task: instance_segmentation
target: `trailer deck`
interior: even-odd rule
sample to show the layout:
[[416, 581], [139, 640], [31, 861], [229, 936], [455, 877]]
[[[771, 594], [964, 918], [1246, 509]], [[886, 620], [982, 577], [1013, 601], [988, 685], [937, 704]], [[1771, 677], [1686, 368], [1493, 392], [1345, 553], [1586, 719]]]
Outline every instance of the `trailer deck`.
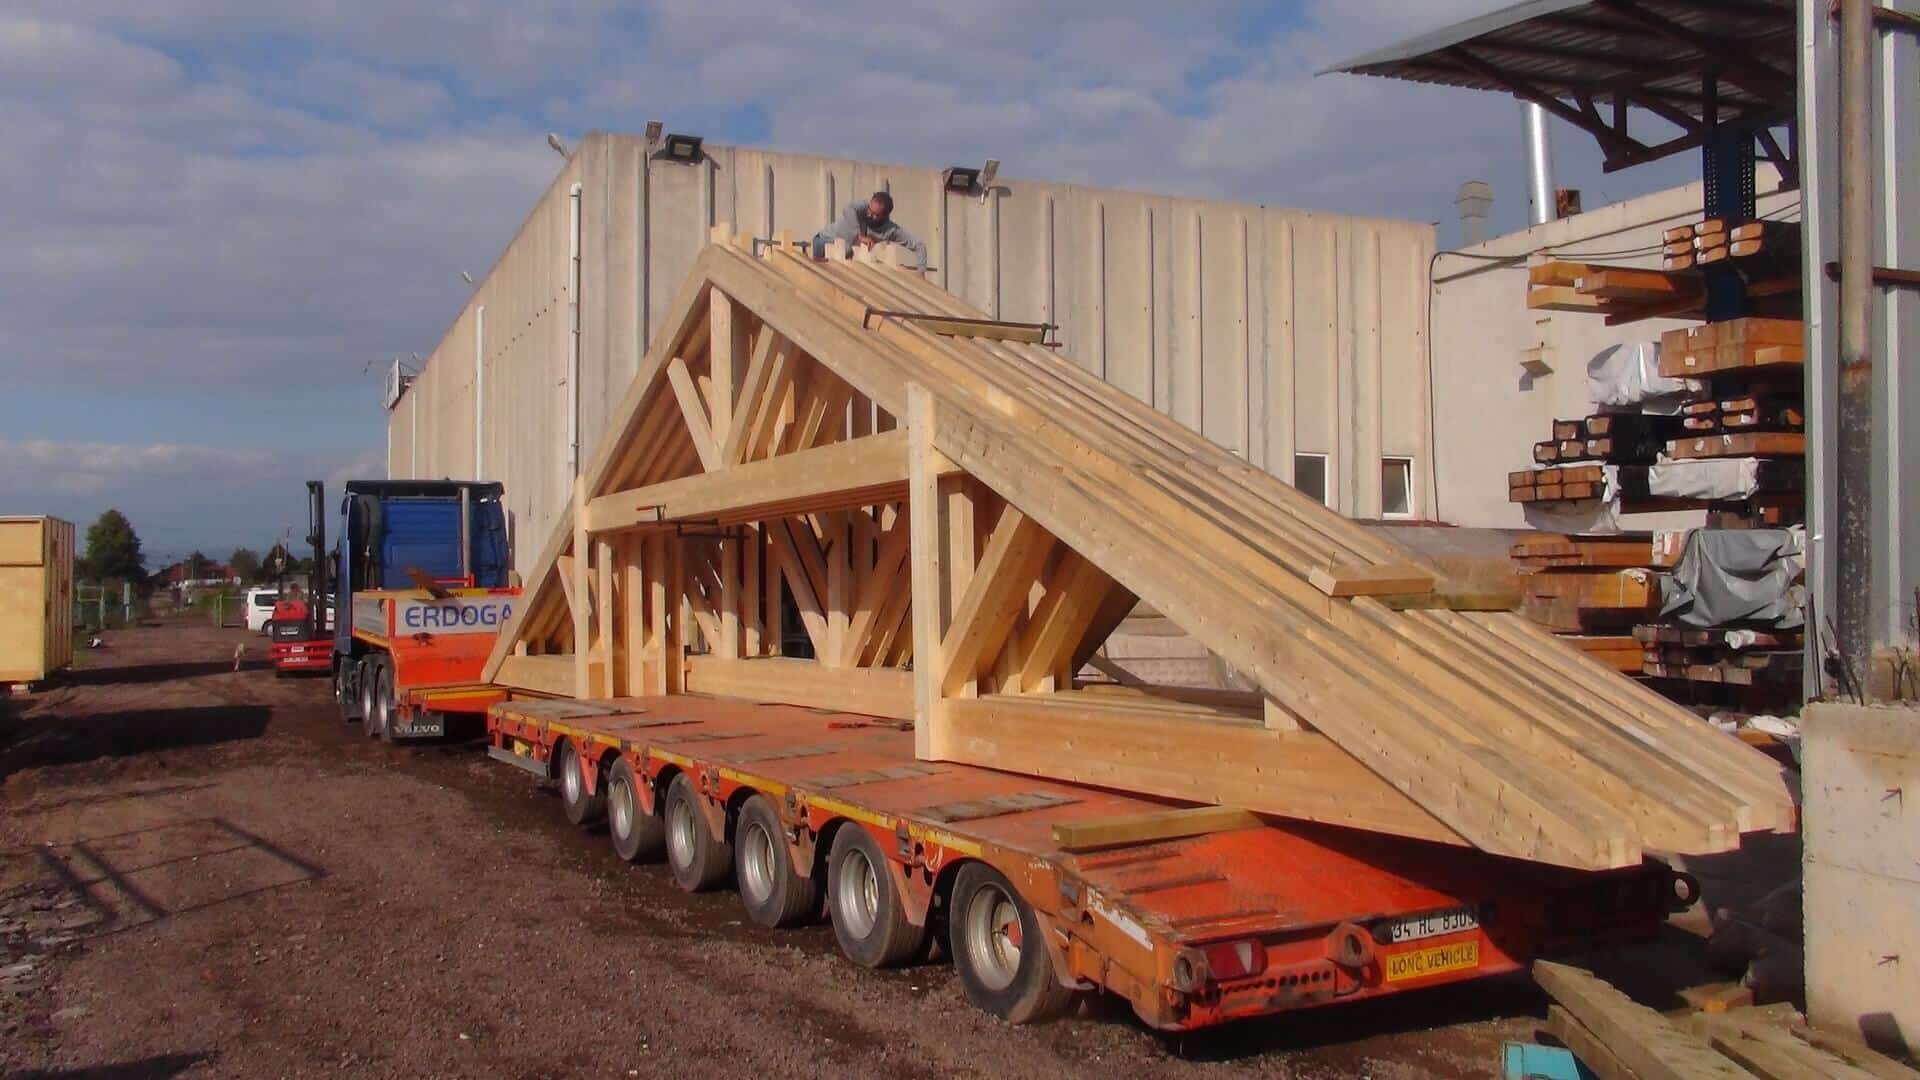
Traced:
[[[910, 724], [806, 708], [677, 695], [669, 697], [574, 701], [519, 699], [494, 706], [488, 715], [491, 754], [551, 780], [563, 745], [575, 754], [590, 792], [622, 757], [641, 779], [641, 810], [654, 815], [672, 778], [684, 772], [697, 787], [714, 834], [731, 836], [733, 816], [748, 796], [763, 793], [777, 805], [797, 873], [822, 874], [833, 831], [849, 823], [868, 830], [888, 854], [908, 918], [918, 927], [942, 918], [945, 891], [961, 863], [981, 859], [1003, 874], [1033, 907], [1062, 982], [1119, 994], [1155, 1028], [1174, 1030], [1517, 971], [1538, 955], [1650, 938], [1687, 885], [1658, 863], [1608, 872], [1574, 871], [1377, 834], [1249, 816], [1194, 835], [1126, 840], [1124, 823], [1178, 816], [1178, 804], [966, 765], [916, 760]], [[1102, 847], [1073, 840], [1089, 826], [1118, 824]]]

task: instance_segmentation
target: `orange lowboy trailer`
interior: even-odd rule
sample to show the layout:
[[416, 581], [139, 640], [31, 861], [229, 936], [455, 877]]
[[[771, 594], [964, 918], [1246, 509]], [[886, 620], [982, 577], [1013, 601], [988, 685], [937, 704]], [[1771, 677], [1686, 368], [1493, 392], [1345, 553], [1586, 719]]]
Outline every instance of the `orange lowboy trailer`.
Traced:
[[1598, 874], [1493, 857], [1475, 851], [1303, 823], [1251, 818], [1184, 834], [1099, 845], [1074, 842], [1075, 827], [1155, 815], [1179, 822], [1172, 804], [975, 767], [915, 760], [912, 735], [894, 722], [794, 707], [675, 696], [608, 701], [510, 700], [489, 711], [490, 753], [559, 785], [569, 817], [580, 824], [605, 814], [616, 852], [631, 860], [664, 857], [681, 887], [701, 890], [735, 879], [753, 921], [772, 927], [819, 916], [823, 900], [843, 949], [857, 962], [879, 967], [923, 954], [930, 937], [944, 929], [969, 1000], [1004, 1019], [1031, 1021], [1063, 1007], [1075, 991], [1100, 990], [1122, 997], [1154, 1029], [1177, 1030], [1515, 972], [1539, 955], [1611, 949], [1653, 937], [1666, 916], [1696, 895], [1692, 881], [1657, 863]]

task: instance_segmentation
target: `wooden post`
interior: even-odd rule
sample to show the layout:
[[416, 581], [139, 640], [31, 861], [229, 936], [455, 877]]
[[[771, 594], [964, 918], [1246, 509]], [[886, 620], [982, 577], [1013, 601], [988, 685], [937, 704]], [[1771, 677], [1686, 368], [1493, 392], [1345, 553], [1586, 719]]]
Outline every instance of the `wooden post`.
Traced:
[[644, 662], [646, 628], [645, 591], [646, 587], [642, 557], [643, 540], [636, 534], [630, 534], [619, 541], [622, 580], [620, 590], [623, 614], [622, 638], [624, 653], [620, 667], [620, 680], [614, 691], [616, 696], [634, 696], [645, 693]]
[[647, 537], [645, 544], [647, 603], [649, 620], [648, 649], [649, 676], [646, 689], [648, 694], [661, 695], [668, 692], [666, 644], [668, 640], [668, 559], [666, 549], [669, 537], [657, 534]]
[[940, 645], [945, 632], [943, 615], [949, 584], [943, 572], [942, 546], [946, 529], [938, 480], [940, 453], [933, 444], [934, 401], [922, 386], [910, 385], [905, 423], [909, 433], [909, 565], [911, 569], [915, 712], [915, 753], [920, 759], [936, 759], [945, 752], [940, 709], [940, 690], [945, 674]]
[[761, 534], [758, 524], [743, 526], [743, 535], [738, 544], [741, 579], [739, 593], [744, 655], [757, 658], [763, 654], [761, 603]]
[[743, 541], [724, 538], [719, 541], [720, 555], [721, 590], [719, 600], [720, 641], [714, 643], [714, 654], [724, 659], [737, 659], [740, 655], [741, 621], [740, 612], [742, 607], [740, 582], [741, 566], [741, 548]]
[[592, 696], [609, 697], [614, 696], [615, 632], [615, 571], [613, 547], [610, 538], [599, 538], [594, 542], [595, 572], [598, 589], [596, 608], [598, 627], [595, 655], [590, 661], [590, 670], [596, 674], [590, 692]]
[[842, 666], [853, 591], [849, 582], [851, 570], [849, 552], [851, 534], [850, 515], [846, 512], [835, 512], [824, 516], [828, 542], [827, 593], [827, 652], [818, 659], [827, 666]]
[[713, 443], [718, 447], [727, 444], [735, 411], [735, 393], [739, 374], [739, 340], [742, 330], [743, 314], [725, 294], [716, 289], [711, 293], [709, 321], [709, 369], [712, 393], [710, 419]]
[[662, 642], [662, 658], [665, 686], [664, 693], [682, 693], [686, 648], [690, 634], [691, 612], [685, 597], [688, 581], [685, 553], [685, 542], [669, 535], [665, 540], [667, 572], [667, 593], [665, 606], [670, 613], [665, 637]]
[[[941, 484], [945, 509], [944, 528], [946, 547], [941, 566], [945, 579], [941, 625], [944, 634], [950, 614], [958, 608], [972, 581], [980, 548], [980, 493], [968, 476], [957, 475], [945, 478]], [[978, 681], [970, 677], [955, 690], [955, 696], [974, 697], [978, 692]], [[916, 644], [916, 656], [921, 655]]]

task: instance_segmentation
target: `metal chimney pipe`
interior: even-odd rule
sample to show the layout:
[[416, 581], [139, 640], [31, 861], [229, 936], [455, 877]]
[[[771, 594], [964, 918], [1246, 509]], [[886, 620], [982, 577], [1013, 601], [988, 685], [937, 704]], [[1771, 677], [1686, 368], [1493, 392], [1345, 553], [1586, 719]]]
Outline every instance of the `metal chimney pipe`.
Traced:
[[1538, 103], [1524, 102], [1523, 106], [1528, 157], [1530, 216], [1530, 224], [1536, 226], [1556, 219], [1555, 183], [1547, 111]]

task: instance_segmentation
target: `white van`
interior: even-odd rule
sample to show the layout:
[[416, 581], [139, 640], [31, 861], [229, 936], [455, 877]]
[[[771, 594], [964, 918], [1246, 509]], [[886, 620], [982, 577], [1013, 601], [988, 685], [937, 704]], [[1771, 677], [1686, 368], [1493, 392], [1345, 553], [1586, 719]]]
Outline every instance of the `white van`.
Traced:
[[246, 591], [244, 604], [246, 628], [251, 631], [264, 633], [272, 616], [273, 610], [280, 597], [278, 588], [251, 588]]

